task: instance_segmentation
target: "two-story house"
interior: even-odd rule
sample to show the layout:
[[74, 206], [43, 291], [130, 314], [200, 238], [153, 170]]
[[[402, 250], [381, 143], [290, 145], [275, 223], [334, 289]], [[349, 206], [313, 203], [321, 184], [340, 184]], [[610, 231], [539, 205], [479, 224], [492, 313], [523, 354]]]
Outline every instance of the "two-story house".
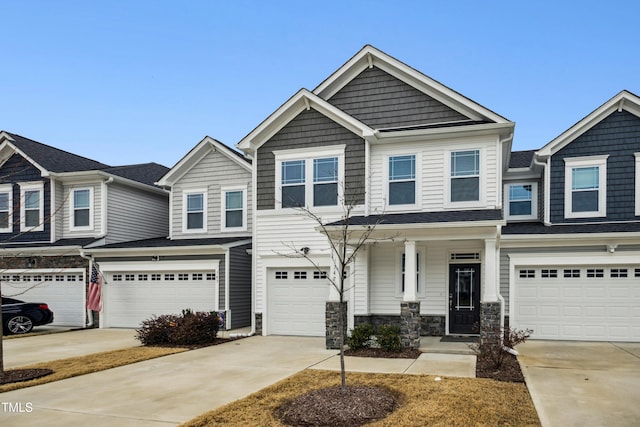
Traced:
[[252, 216], [249, 207], [252, 203], [251, 164], [244, 156], [212, 138], [206, 136], [172, 168], [157, 180], [157, 185], [169, 191], [169, 233], [150, 239], [135, 239], [86, 249], [86, 254], [91, 255], [98, 264], [104, 276], [103, 297], [103, 309], [99, 327], [138, 327], [142, 321], [156, 315], [179, 313], [184, 309], [199, 311], [218, 311], [224, 316], [226, 329], [250, 326], [252, 309], [251, 268], [251, 254]]
[[500, 291], [505, 300], [504, 313], [510, 326], [534, 329], [533, 338], [606, 341], [640, 341], [640, 97], [626, 91], [622, 91], [537, 151], [513, 153], [510, 167], [504, 178], [504, 211], [508, 223], [501, 232]]
[[[422, 326], [404, 335], [415, 337], [408, 345], [419, 346], [419, 333], [439, 335], [477, 333], [482, 313], [493, 322], [499, 321], [501, 304], [498, 270], [500, 228], [506, 224], [502, 214], [503, 173], [507, 170], [514, 125], [508, 120], [373, 47], [366, 46], [311, 92], [302, 88], [241, 141], [237, 146], [252, 157], [256, 200], [254, 208], [254, 242], [256, 332], [264, 334], [327, 336], [327, 346], [334, 347], [328, 325], [335, 324], [335, 303], [339, 296], [328, 283], [327, 274], [335, 275], [327, 237], [317, 231], [318, 223], [297, 208], [303, 205], [332, 228], [339, 228], [344, 200], [354, 207], [350, 224], [365, 228], [382, 220], [348, 272], [348, 323], [351, 328], [356, 322], [401, 323], [401, 317], [421, 315]], [[302, 248], [319, 269], [303, 257], [291, 256]]]
[[85, 300], [89, 261], [83, 257], [83, 247], [166, 235], [168, 219], [168, 192], [154, 185], [155, 181], [167, 172], [168, 168], [154, 163], [113, 167], [2, 130], [0, 135], [0, 285], [4, 296], [13, 296], [28, 301], [42, 301], [48, 303], [55, 314], [54, 324], [83, 327], [87, 322]]

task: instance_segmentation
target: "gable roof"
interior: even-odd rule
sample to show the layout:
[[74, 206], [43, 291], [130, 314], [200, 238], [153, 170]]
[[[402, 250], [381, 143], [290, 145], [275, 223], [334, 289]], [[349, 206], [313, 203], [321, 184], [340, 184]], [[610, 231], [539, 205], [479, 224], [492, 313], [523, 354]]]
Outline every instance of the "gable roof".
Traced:
[[370, 45], [365, 45], [361, 50], [313, 90], [313, 93], [327, 100], [335, 94], [363, 71], [368, 68], [376, 67], [397, 78], [454, 110], [459, 112], [473, 121], [487, 121], [497, 123], [511, 123], [510, 121], [481, 105], [391, 56]]
[[186, 155], [164, 174], [156, 180], [156, 184], [162, 186], [170, 186], [174, 183], [205, 156], [212, 151], [216, 151], [228, 158], [248, 171], [251, 171], [251, 161], [238, 152], [213, 138], [205, 136], [198, 144], [189, 151]]
[[301, 89], [281, 106], [237, 144], [237, 147], [247, 152], [252, 152], [256, 150], [265, 142], [303, 111], [308, 110], [312, 108], [322, 114], [341, 125], [358, 136], [365, 138], [374, 135], [374, 130], [368, 126], [314, 94], [305, 89]]
[[547, 157], [555, 153], [589, 130], [608, 116], [615, 111], [621, 111], [623, 110], [640, 117], [640, 97], [626, 90], [623, 90], [596, 109], [537, 151], [537, 156], [542, 157]]

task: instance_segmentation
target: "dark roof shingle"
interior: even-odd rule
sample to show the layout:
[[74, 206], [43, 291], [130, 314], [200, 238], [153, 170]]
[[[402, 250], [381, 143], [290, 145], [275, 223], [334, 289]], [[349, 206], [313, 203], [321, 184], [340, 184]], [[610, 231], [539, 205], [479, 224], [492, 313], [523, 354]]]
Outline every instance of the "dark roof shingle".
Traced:
[[510, 160], [509, 164], [509, 168], [526, 168], [530, 167], [532, 161], [536, 150], [529, 150], [525, 151], [515, 151], [511, 152]]
[[[392, 214], [363, 216], [356, 216], [349, 218], [349, 224], [354, 225], [370, 225], [378, 223], [383, 225], [404, 224], [439, 223], [456, 222], [495, 221], [503, 220], [502, 211], [498, 209], [491, 209], [489, 210], [472, 210], [450, 211], [427, 212]], [[329, 226], [339, 226], [344, 224], [344, 221], [337, 221], [327, 224]]]

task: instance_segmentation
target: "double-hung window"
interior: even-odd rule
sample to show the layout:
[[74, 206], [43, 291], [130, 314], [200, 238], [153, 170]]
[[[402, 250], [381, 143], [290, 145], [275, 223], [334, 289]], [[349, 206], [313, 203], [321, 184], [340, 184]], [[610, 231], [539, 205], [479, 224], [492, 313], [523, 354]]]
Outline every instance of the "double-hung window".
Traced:
[[465, 150], [463, 151], [455, 151], [451, 152], [450, 163], [450, 202], [472, 202], [480, 200], [480, 150]]
[[185, 232], [206, 232], [206, 208], [207, 204], [206, 199], [206, 192], [203, 190], [191, 190], [189, 191], [185, 191], [184, 196], [184, 208], [183, 213], [184, 217], [183, 228]]
[[537, 216], [537, 183], [514, 183], [505, 185], [505, 193], [508, 198], [507, 203], [507, 219], [535, 219]]
[[301, 207], [305, 206], [305, 199], [306, 164], [305, 160], [292, 160], [288, 161], [283, 161], [281, 173], [282, 181], [281, 205], [283, 208], [296, 207]]
[[22, 231], [44, 231], [44, 216], [43, 183], [25, 183], [20, 185], [21, 193], [21, 213], [20, 211], [21, 227]]
[[12, 218], [13, 214], [12, 203], [12, 193], [13, 193], [11, 185], [4, 185], [0, 187], [0, 232], [12, 232]]
[[71, 193], [71, 198], [73, 206], [73, 211], [70, 219], [71, 221], [71, 229], [90, 229], [93, 223], [92, 219], [92, 193], [93, 193], [91, 188], [83, 188], [81, 189], [73, 189]]
[[333, 206], [337, 205], [338, 193], [338, 157], [323, 158], [313, 159], [313, 206]]
[[607, 156], [593, 156], [581, 158], [565, 158], [565, 218], [601, 217], [606, 215], [606, 170]]
[[247, 205], [246, 196], [246, 188], [221, 188], [222, 198], [222, 231], [239, 231], [246, 230], [247, 226], [246, 205]]
[[416, 155], [400, 155], [398, 156], [390, 156], [388, 159], [388, 196], [387, 200], [389, 205], [416, 205]]

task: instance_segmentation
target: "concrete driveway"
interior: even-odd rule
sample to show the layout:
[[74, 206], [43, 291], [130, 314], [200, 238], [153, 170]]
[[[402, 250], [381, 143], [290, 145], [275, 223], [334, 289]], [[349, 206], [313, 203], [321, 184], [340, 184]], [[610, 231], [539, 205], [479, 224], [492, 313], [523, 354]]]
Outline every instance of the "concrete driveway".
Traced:
[[543, 427], [600, 426], [637, 426], [640, 419], [640, 343], [573, 342], [555, 341], [529, 341], [517, 347], [520, 354], [519, 359], [526, 381]]

